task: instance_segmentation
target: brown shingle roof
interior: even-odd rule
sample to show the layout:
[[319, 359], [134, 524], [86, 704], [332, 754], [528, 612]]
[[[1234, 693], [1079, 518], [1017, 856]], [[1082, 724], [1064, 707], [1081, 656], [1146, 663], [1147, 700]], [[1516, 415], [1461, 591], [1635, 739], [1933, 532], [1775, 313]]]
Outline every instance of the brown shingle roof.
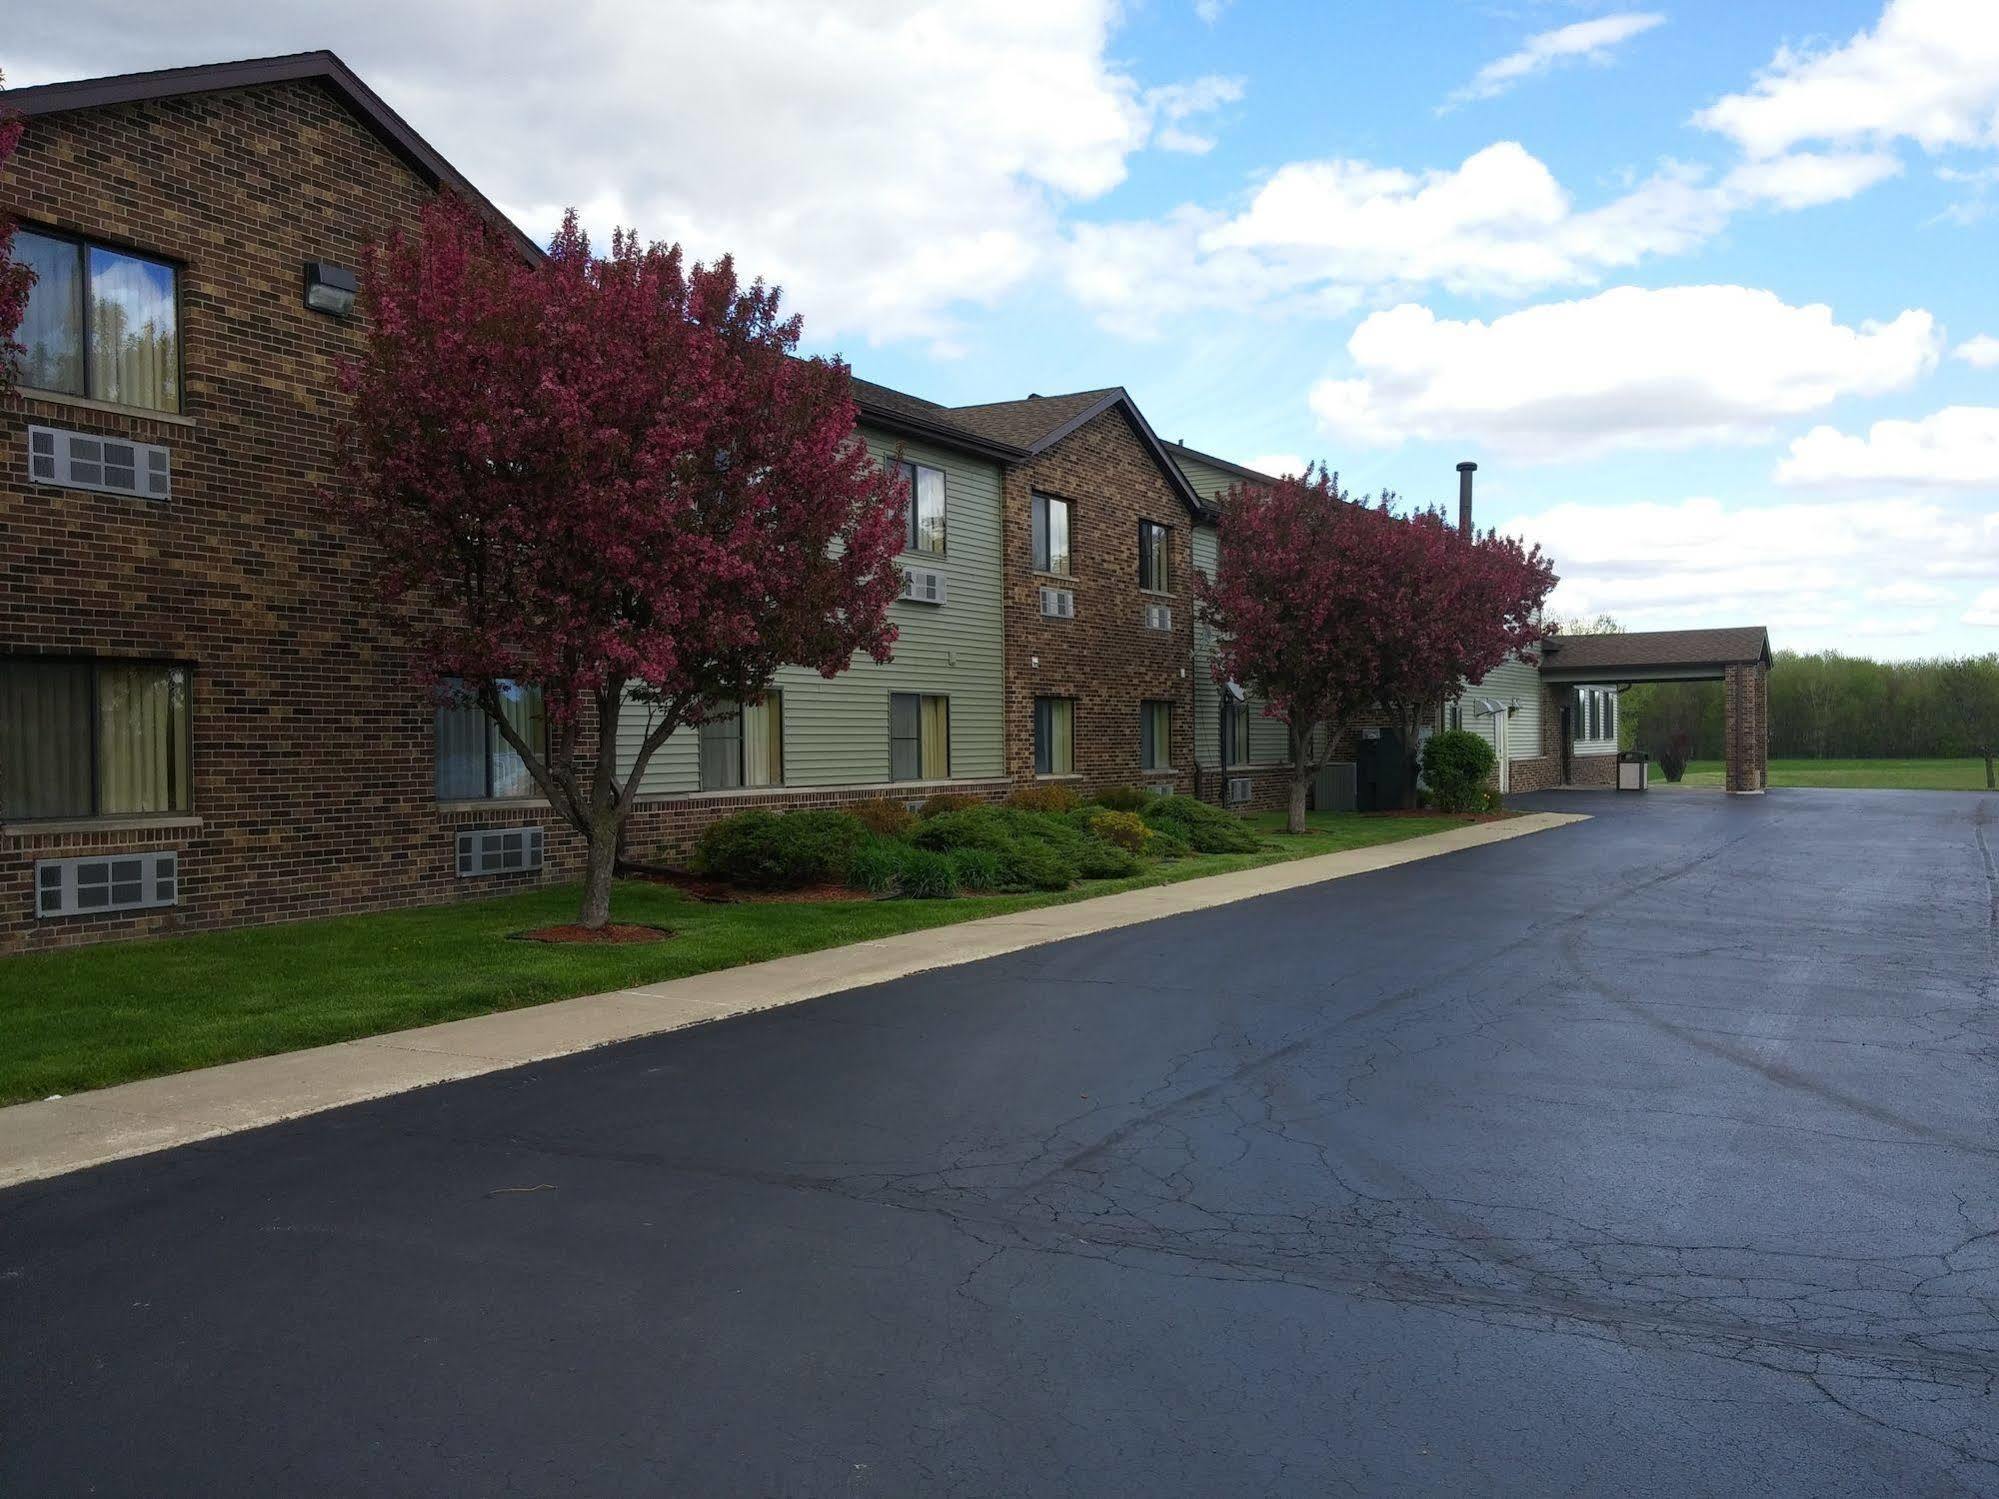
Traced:
[[956, 422], [952, 411], [936, 403], [856, 377], [851, 382], [854, 400], [864, 418], [897, 434], [925, 439], [1006, 462], [1018, 461], [1028, 456], [1026, 448], [978, 433]]
[[1767, 629], [1761, 626], [1560, 636], [1542, 643], [1546, 665], [1557, 670], [1678, 667], [1685, 666], [1746, 664], [1769, 659], [1770, 650]]
[[1124, 393], [1117, 387], [1050, 396], [1032, 396], [1019, 400], [949, 408], [950, 421], [971, 431], [1033, 451], [1067, 425], [1108, 405]]

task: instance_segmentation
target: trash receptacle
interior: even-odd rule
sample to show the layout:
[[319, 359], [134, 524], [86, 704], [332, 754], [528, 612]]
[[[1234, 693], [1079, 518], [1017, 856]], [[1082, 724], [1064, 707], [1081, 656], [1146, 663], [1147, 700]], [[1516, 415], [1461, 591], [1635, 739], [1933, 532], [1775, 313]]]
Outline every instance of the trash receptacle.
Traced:
[[1617, 790], [1622, 791], [1643, 791], [1647, 789], [1649, 755], [1643, 752], [1631, 751], [1621, 751], [1617, 758]]

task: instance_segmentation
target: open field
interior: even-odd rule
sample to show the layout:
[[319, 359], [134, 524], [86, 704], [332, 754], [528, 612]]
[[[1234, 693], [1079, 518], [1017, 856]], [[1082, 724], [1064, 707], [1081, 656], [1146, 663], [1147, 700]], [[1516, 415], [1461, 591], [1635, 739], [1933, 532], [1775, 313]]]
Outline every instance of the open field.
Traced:
[[1314, 814], [1312, 837], [1266, 836], [1262, 851], [1160, 861], [1130, 878], [1086, 882], [1059, 893], [970, 896], [944, 900], [844, 900], [804, 903], [704, 904], [660, 885], [625, 881], [615, 890], [614, 920], [670, 928], [672, 941], [638, 946], [561, 945], [508, 940], [510, 934], [575, 919], [579, 888], [569, 885], [470, 903], [0, 958], [0, 1103], [76, 1092], [141, 1078], [690, 975], [919, 929], [1404, 839], [1464, 824], [1465, 818]]
[[[1976, 758], [1953, 759], [1772, 759], [1769, 763], [1769, 785], [1776, 786], [1860, 789], [1986, 790], [1984, 761]], [[1683, 782], [1688, 785], [1719, 787], [1723, 784], [1723, 764], [1718, 760], [1690, 762]], [[1652, 774], [1655, 782], [1664, 782], [1655, 764]]]

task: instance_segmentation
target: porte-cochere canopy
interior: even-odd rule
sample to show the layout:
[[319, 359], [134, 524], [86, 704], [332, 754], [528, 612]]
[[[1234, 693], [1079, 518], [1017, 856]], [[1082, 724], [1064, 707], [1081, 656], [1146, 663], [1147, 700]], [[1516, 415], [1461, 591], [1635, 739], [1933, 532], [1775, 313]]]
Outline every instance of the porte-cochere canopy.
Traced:
[[1764, 626], [1563, 636], [1543, 642], [1540, 672], [1543, 682], [1552, 686], [1611, 681], [1621, 685], [1663, 681], [1718, 680], [1724, 681], [1726, 788], [1733, 793], [1761, 793], [1767, 786], [1769, 636]]

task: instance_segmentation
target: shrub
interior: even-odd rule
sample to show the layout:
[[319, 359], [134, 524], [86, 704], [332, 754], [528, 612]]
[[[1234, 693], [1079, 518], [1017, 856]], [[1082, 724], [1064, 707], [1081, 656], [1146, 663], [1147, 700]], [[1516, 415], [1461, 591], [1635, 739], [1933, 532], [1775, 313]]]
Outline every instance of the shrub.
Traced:
[[1142, 818], [1134, 812], [1107, 810], [1094, 813], [1089, 822], [1089, 830], [1095, 837], [1124, 850], [1136, 853], [1144, 850], [1151, 837], [1151, 830]]
[[1188, 796], [1173, 795], [1152, 798], [1140, 815], [1155, 829], [1167, 828], [1177, 833], [1192, 850], [1205, 853], [1254, 852], [1261, 847], [1261, 839], [1240, 817]]
[[988, 805], [983, 799], [966, 794], [945, 792], [934, 794], [925, 799], [918, 810], [918, 817], [926, 820], [945, 813], [962, 811]]
[[1139, 787], [1127, 785], [1110, 788], [1099, 793], [1095, 799], [1098, 806], [1112, 811], [1140, 812], [1148, 805], [1160, 799], [1155, 794]]
[[1668, 783], [1679, 783], [1684, 775], [1690, 756], [1692, 745], [1692, 735], [1682, 730], [1672, 733], [1667, 744], [1661, 749], [1658, 758], [1661, 771]]
[[1175, 824], [1162, 823], [1152, 826], [1147, 852], [1156, 857], [1164, 859], [1176, 859], [1189, 856], [1193, 851], [1192, 845]]
[[1006, 882], [1005, 872], [997, 855], [985, 848], [962, 847], [950, 851], [945, 857], [949, 859], [958, 887], [966, 892], [988, 892], [1000, 889]]
[[1121, 878], [1140, 872], [1143, 864], [1136, 854], [1120, 846], [1098, 839], [1090, 839], [1085, 842], [1078, 855], [1077, 866], [1080, 876], [1085, 879]]
[[946, 811], [926, 820], [913, 837], [918, 847], [947, 852], [965, 848], [985, 849], [997, 858], [1005, 888], [1064, 889], [1079, 876], [1075, 853], [1087, 840], [1066, 822], [1051, 816], [981, 805], [958, 811]]
[[1065, 814], [1078, 807], [1079, 799], [1074, 790], [1062, 785], [1037, 785], [1019, 788], [1007, 798], [1006, 805], [1017, 810], [1053, 814]]
[[900, 803], [884, 798], [877, 798], [857, 804], [848, 810], [871, 832], [880, 837], [898, 839], [906, 837], [916, 825], [917, 817]]
[[856, 850], [849, 862], [848, 879], [850, 884], [874, 896], [893, 895], [899, 887], [905, 854], [912, 851], [897, 843], [877, 839], [864, 844]]
[[902, 848], [900, 882], [904, 896], [920, 899], [947, 898], [956, 894], [958, 886], [953, 864], [949, 856], [939, 852], [917, 848]]
[[1491, 814], [1497, 814], [1503, 810], [1503, 801], [1500, 793], [1495, 787], [1487, 786], [1482, 789], [1482, 811]]
[[1492, 743], [1479, 734], [1463, 730], [1447, 730], [1428, 737], [1422, 752], [1423, 775], [1439, 810], [1450, 813], [1468, 813], [1485, 809], [1485, 781], [1498, 766]]
[[704, 873], [748, 888], [779, 889], [846, 880], [852, 858], [870, 836], [861, 822], [847, 812], [824, 810], [800, 811], [781, 816], [753, 809], [721, 820], [704, 829], [697, 847], [697, 862]]

